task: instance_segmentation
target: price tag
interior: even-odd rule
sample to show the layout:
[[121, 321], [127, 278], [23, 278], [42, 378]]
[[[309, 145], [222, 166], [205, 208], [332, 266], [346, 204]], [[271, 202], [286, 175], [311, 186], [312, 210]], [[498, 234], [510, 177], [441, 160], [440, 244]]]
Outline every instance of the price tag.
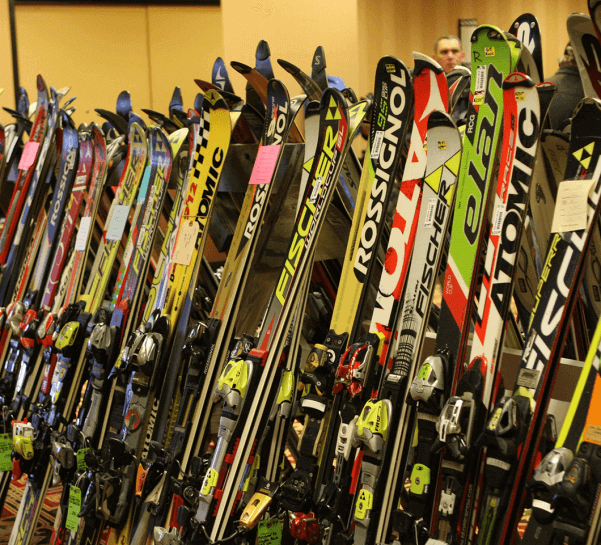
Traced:
[[273, 520], [260, 521], [258, 526], [257, 541], [257, 545], [277, 545], [281, 544], [282, 532], [281, 524], [278, 518]]
[[434, 213], [436, 206], [437, 198], [430, 198], [428, 204], [427, 203], [426, 216], [424, 222], [424, 228], [431, 228], [433, 224]]
[[502, 228], [506, 210], [506, 206], [505, 203], [498, 203], [495, 208], [494, 217], [493, 221], [491, 234], [494, 236], [501, 236]]
[[34, 142], [28, 141], [24, 146], [22, 154], [18, 166], [19, 170], [27, 170], [34, 164], [40, 144], [39, 142]]
[[0, 434], [0, 471], [12, 471], [12, 460], [11, 456], [13, 449], [12, 437], [11, 434]]
[[79, 229], [77, 235], [75, 245], [75, 250], [81, 252], [85, 251], [87, 244], [89, 231], [90, 231], [92, 217], [82, 217], [80, 221]]
[[258, 151], [249, 182], [249, 184], [269, 184], [271, 180], [278, 158], [281, 145], [272, 145], [270, 146], [261, 146]]
[[77, 469], [80, 470], [85, 470], [87, 469], [87, 465], [85, 461], [85, 453], [91, 449], [88, 448], [82, 448], [77, 451]]
[[130, 207], [126, 205], [116, 205], [113, 210], [112, 216], [107, 230], [106, 241], [121, 241], [129, 215]]
[[379, 159], [380, 150], [383, 142], [384, 136], [384, 131], [376, 131], [374, 136], [373, 147], [370, 151], [370, 159]]
[[81, 492], [79, 488], [75, 486], [71, 486], [70, 488], [68, 508], [67, 517], [65, 527], [72, 531], [77, 531], [79, 524], [79, 518], [77, 515], [81, 510]]
[[189, 266], [195, 246], [196, 240], [198, 233], [198, 224], [194, 221], [187, 221], [182, 224], [181, 223], [173, 255], [173, 263]]
[[556, 201], [551, 230], [552, 233], [558, 233], [578, 230], [586, 228], [587, 224], [587, 201], [590, 190], [594, 182], [593, 180], [580, 180], [576, 181], [564, 181], [559, 184]]
[[487, 65], [478, 65], [476, 71], [476, 82], [475, 86], [474, 93], [482, 93], [485, 91], [486, 85]]

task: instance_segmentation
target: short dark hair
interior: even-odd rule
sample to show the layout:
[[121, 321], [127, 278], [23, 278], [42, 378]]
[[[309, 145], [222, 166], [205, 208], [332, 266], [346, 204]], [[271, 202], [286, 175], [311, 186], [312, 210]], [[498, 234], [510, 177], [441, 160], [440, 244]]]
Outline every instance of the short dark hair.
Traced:
[[462, 50], [462, 46], [461, 41], [457, 36], [449, 34], [447, 34], [440, 37], [435, 41], [434, 47], [434, 51], [436, 54], [438, 46], [438, 45], [441, 40], [457, 40], [459, 44], [460, 51]]

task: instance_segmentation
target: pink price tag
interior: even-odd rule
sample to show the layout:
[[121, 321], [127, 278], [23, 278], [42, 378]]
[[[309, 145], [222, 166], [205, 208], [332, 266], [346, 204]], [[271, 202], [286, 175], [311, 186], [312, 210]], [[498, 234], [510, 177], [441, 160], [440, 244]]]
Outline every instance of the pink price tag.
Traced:
[[263, 146], [259, 148], [249, 182], [249, 184], [269, 184], [271, 180], [278, 158], [281, 145], [272, 145], [270, 146]]
[[27, 170], [33, 165], [36, 158], [38, 149], [41, 143], [37, 142], [34, 142], [29, 141], [25, 145], [20, 159], [19, 166], [18, 165], [19, 170]]

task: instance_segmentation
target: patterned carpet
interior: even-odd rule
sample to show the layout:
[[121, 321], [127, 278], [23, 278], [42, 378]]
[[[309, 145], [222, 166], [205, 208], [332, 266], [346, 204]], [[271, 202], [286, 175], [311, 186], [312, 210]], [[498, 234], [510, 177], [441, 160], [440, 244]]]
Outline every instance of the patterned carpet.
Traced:
[[[33, 543], [47, 545], [50, 541], [51, 532], [59, 502], [63, 486], [59, 486], [50, 488], [45, 499], [44, 508], [40, 515], [39, 521], [35, 533]], [[0, 544], [4, 544], [8, 542], [21, 499], [26, 482], [25, 474], [20, 481], [11, 484], [0, 520]]]

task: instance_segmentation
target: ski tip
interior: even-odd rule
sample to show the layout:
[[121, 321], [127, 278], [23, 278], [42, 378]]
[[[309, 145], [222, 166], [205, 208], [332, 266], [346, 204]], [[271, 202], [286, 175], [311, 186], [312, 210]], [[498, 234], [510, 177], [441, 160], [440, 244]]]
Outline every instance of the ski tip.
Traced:
[[245, 75], [250, 73], [251, 71], [252, 73], [253, 68], [245, 64], [235, 61], [231, 61], [230, 66], [231, 64], [232, 68], [241, 74]]
[[495, 26], [487, 24], [484, 24], [477, 27], [472, 34], [470, 40], [472, 43], [476, 42], [481, 34], [486, 33], [486, 35], [490, 40], [506, 41], [505, 35], [503, 31], [499, 28]]
[[523, 73], [519, 72], [513, 72], [506, 77], [503, 83], [503, 89], [510, 89], [514, 88], [518, 86], [527, 87], [534, 87], [535, 85], [534, 81], [527, 75]]
[[443, 69], [439, 63], [430, 57], [424, 54], [417, 52], [413, 52], [412, 54], [414, 62], [414, 69], [413, 73], [414, 77], [422, 71], [427, 68], [435, 72], [435, 74], [439, 74], [443, 72]]
[[256, 60], [260, 61], [264, 61], [269, 58], [271, 54], [270, 49], [268, 44], [266, 40], [261, 40], [258, 45], [256, 51]]
[[277, 59], [277, 63], [287, 72], [292, 75], [294, 75], [300, 73], [300, 68], [299, 68], [293, 64], [285, 60], [281, 59]]
[[457, 128], [451, 116], [445, 112], [440, 110], [435, 110], [430, 113], [428, 120], [428, 130], [437, 127], [442, 127]]

